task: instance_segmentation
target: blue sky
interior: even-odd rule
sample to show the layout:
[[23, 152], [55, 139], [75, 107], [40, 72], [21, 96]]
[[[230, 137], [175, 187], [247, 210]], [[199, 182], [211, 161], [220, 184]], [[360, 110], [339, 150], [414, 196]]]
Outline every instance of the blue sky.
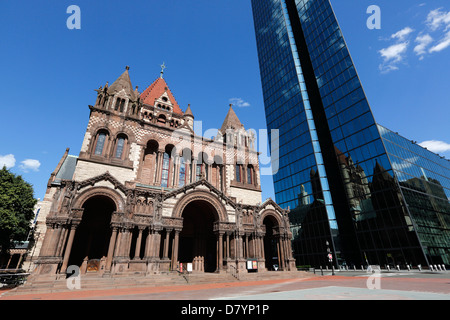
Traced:
[[[111, 84], [129, 64], [132, 83], [142, 91], [158, 77], [162, 62], [166, 63], [165, 78], [182, 109], [189, 103], [196, 119], [203, 121], [203, 130], [220, 127], [227, 112], [230, 101], [234, 99], [236, 113], [247, 129], [265, 129], [265, 119], [250, 0], [205, 0], [89, 1], [83, 0], [35, 1], [2, 0], [0, 4], [1, 44], [0, 56], [2, 77], [0, 89], [1, 127], [0, 164], [6, 163], [13, 172], [21, 175], [34, 186], [36, 198], [43, 198], [49, 177], [67, 147], [74, 156], [79, 153], [89, 117], [88, 104], [94, 104], [96, 96], [95, 90], [107, 82]], [[446, 0], [421, 1], [405, 0], [331, 0], [377, 122], [416, 142], [441, 141], [427, 144], [429, 148], [450, 159], [450, 132], [448, 124], [450, 117], [450, 84], [448, 80], [450, 68], [450, 3]], [[366, 12], [369, 5], [378, 5], [381, 10], [381, 29], [369, 30], [365, 24], [369, 16]], [[66, 11], [70, 5], [77, 5], [81, 10], [81, 30], [68, 30], [66, 22], [70, 15]], [[271, 176], [264, 176], [262, 180], [263, 188], [263, 199], [274, 196]]]

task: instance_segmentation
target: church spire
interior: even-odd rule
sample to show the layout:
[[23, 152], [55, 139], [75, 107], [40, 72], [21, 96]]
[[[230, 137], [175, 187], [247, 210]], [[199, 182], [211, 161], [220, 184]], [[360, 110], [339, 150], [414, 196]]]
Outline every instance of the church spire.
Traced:
[[129, 72], [130, 67], [126, 65], [125, 69], [126, 69], [114, 83], [109, 86], [107, 90], [108, 90], [108, 94], [113, 95], [123, 90], [130, 96], [132, 100], [136, 100], [136, 98], [137, 98], [130, 79]]
[[231, 105], [230, 103], [228, 112], [225, 118], [221, 128], [220, 130], [224, 135], [226, 131], [226, 130], [230, 128], [233, 129], [239, 129], [244, 128], [244, 127], [238, 118], [232, 107], [232, 103]]

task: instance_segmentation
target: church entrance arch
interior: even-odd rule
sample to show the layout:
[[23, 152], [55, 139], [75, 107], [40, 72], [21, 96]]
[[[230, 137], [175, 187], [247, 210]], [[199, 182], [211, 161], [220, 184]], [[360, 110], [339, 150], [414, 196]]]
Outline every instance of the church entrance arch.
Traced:
[[212, 204], [204, 200], [194, 200], [185, 206], [182, 212], [183, 223], [183, 227], [180, 233], [179, 244], [179, 262], [185, 266], [189, 263], [192, 263], [192, 270], [200, 272], [213, 272], [217, 270], [217, 237], [214, 232], [214, 222], [219, 220], [217, 211]]
[[116, 210], [115, 202], [108, 197], [103, 195], [95, 195], [85, 201], [82, 207], [84, 210], [81, 222], [77, 229], [69, 259], [69, 265], [74, 265], [81, 266], [87, 257], [87, 271], [98, 271], [100, 267], [101, 258], [107, 258], [109, 243], [112, 231], [110, 225], [112, 213]]
[[280, 264], [280, 260], [278, 246], [278, 238], [277, 236], [279, 227], [277, 219], [271, 215], [267, 215], [264, 219], [263, 222], [266, 232], [264, 238], [264, 253], [266, 266], [267, 270], [276, 270], [281, 267]]

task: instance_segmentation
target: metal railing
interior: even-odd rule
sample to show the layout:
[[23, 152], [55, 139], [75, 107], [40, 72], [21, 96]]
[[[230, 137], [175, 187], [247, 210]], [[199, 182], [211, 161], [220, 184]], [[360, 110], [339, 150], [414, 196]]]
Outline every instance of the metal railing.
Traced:
[[236, 267], [233, 265], [229, 265], [230, 274], [238, 280], [240, 280], [239, 274]]
[[188, 284], [189, 284], [189, 271], [188, 273], [186, 269], [183, 269], [183, 271], [180, 271], [179, 269], [175, 270], [177, 271], [179, 275], [183, 277]]

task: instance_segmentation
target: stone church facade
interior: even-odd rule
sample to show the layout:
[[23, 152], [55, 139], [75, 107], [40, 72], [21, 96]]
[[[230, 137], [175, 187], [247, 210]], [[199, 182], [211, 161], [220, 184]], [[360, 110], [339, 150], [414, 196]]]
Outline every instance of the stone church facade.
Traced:
[[281, 208], [271, 199], [262, 202], [259, 167], [254, 135], [242, 125], [231, 106], [216, 137], [210, 140], [194, 134], [194, 116], [189, 105], [183, 113], [162, 75], [141, 93], [132, 87], [128, 68], [112, 85], [107, 84], [98, 89], [95, 105], [91, 106], [89, 121], [79, 156], [69, 155], [67, 150], [49, 179], [41, 213], [46, 215], [46, 235], [37, 244], [34, 275], [65, 275], [69, 266], [79, 266], [81, 274], [92, 272], [111, 274], [143, 273], [148, 274], [181, 270], [189, 265], [193, 272], [240, 272], [273, 270], [273, 265], [278, 265], [280, 270], [296, 270], [292, 253], [288, 211]]

